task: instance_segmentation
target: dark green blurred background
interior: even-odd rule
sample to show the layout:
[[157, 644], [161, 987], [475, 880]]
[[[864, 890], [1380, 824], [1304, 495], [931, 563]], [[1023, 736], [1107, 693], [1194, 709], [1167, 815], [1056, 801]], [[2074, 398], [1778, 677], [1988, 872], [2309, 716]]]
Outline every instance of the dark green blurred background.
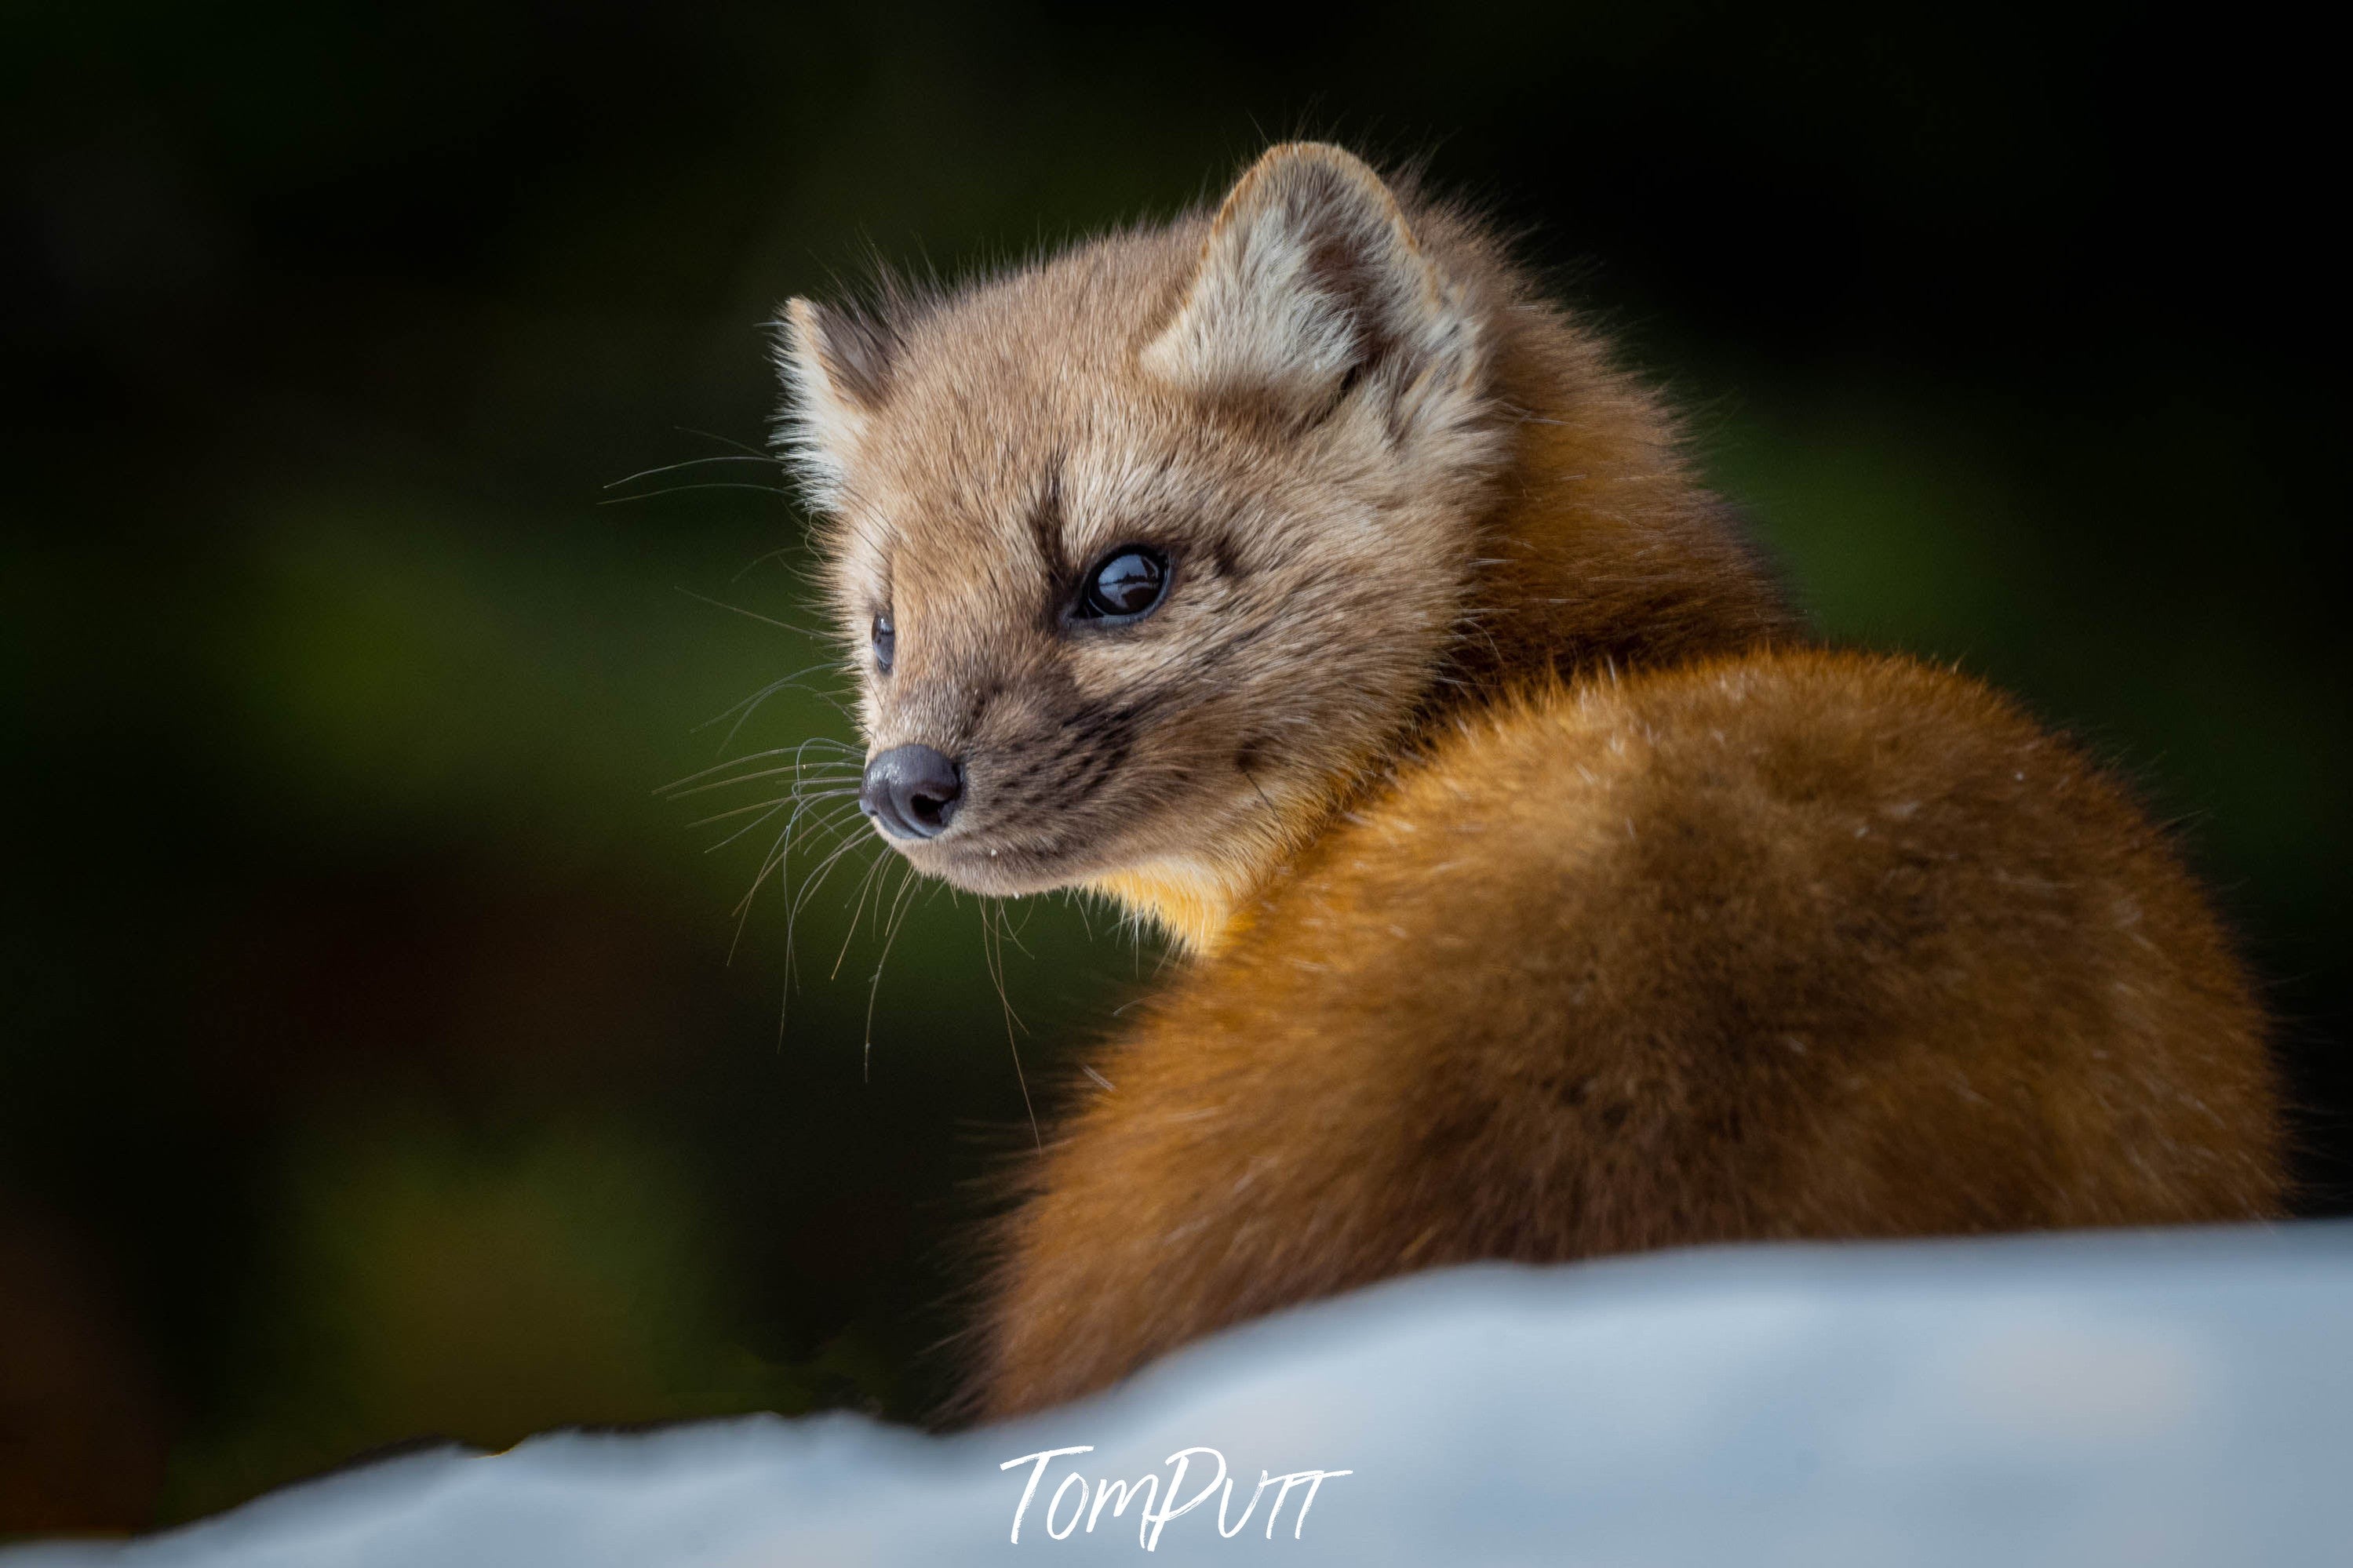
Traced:
[[[765, 893], [729, 947], [767, 834], [730, 846], [655, 787], [727, 756], [848, 731], [821, 681], [772, 698], [731, 742], [703, 721], [826, 654], [805, 632], [801, 518], [762, 464], [717, 463], [605, 489], [635, 471], [759, 446], [775, 404], [764, 324], [776, 302], [881, 252], [960, 270], [1209, 193], [1272, 134], [1335, 132], [1490, 199], [1696, 413], [1707, 456], [1829, 628], [1962, 660], [2116, 757], [2185, 833], [2272, 984], [2306, 1117], [2311, 1208], [2347, 1206], [2348, 750], [2339, 585], [2318, 553], [2345, 527], [2338, 257], [2322, 239], [2343, 175], [2297, 168], [2330, 129], [2316, 47], [2244, 13], [2178, 37], [2124, 6], [1857, 20], [1831, 12], [1396, 7], [1275, 31], [1263, 7], [1165, 22], [1111, 8], [417, 4], [12, 5], [0, 11], [0, 321], [5, 331], [5, 725], [14, 787], [0, 1056], [0, 1529], [132, 1526], [213, 1509], [377, 1446], [433, 1432], [494, 1445], [550, 1425], [852, 1404], [914, 1418], [943, 1389], [970, 1181], [1030, 1138], [976, 906], [939, 897], [915, 909], [877, 986], [873, 904], [851, 931], [863, 847], [803, 910], [788, 1016], [784, 900]], [[1040, 1086], [1151, 969], [1155, 956], [1057, 901], [1008, 909], [1004, 975], [1030, 1085]]]

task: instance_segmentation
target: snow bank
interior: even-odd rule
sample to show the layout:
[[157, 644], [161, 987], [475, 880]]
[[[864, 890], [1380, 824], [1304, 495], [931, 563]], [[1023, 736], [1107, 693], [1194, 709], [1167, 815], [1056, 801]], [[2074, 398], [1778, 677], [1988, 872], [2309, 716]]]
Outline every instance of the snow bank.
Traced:
[[2353, 1561], [2353, 1221], [2278, 1227], [1868, 1247], [1724, 1249], [1536, 1270], [1486, 1266], [1410, 1279], [1255, 1324], [1173, 1358], [1109, 1397], [1014, 1425], [938, 1439], [852, 1417], [750, 1418], [628, 1436], [553, 1433], [494, 1457], [452, 1449], [417, 1454], [288, 1489], [195, 1527], [121, 1545], [41, 1545], [0, 1553], [0, 1568], [631, 1568], [1096, 1561], [1753, 1565], [2313, 1563]]

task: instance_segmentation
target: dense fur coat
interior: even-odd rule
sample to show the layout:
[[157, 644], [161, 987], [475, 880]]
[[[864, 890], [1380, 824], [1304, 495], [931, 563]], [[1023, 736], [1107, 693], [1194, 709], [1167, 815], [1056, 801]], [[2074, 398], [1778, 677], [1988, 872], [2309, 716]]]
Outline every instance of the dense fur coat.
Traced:
[[[1876, 1236], [2256, 1217], [2281, 1201], [2277, 1096], [2248, 984], [2201, 898], [2158, 834], [2099, 769], [1977, 681], [1909, 660], [1812, 647], [1712, 500], [1692, 481], [1669, 417], [1465, 216], [1394, 187], [1339, 149], [1296, 143], [1267, 153], [1211, 216], [1112, 237], [953, 295], [786, 310], [787, 442], [825, 514], [836, 608], [857, 655], [872, 754], [920, 745], [954, 760], [962, 799], [945, 832], [897, 843], [919, 868], [989, 894], [1088, 886], [1163, 924], [1189, 961], [1104, 1055], [1003, 1228], [979, 1402], [1003, 1415], [1077, 1396], [1225, 1323], [1406, 1270], [1479, 1258], [1543, 1260], [1738, 1237]], [[1079, 616], [1090, 572], [1127, 547], [1166, 563], [1165, 597], [1116, 625]]]

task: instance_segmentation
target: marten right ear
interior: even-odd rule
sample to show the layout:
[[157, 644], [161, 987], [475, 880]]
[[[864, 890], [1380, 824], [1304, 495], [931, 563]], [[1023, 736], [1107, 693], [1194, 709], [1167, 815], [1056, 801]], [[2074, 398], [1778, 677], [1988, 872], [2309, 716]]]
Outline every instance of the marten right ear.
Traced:
[[840, 499], [848, 460], [886, 396], [899, 343], [896, 334], [883, 320], [854, 309], [824, 308], [804, 297], [787, 301], [780, 323], [779, 365], [788, 393], [777, 439], [819, 508], [831, 509]]
[[1297, 416], [1328, 409], [1352, 384], [1379, 378], [1396, 405], [1400, 433], [1446, 403], [1472, 394], [1484, 365], [1477, 324], [1459, 289], [1422, 251], [1395, 195], [1372, 168], [1339, 147], [1293, 142], [1271, 149], [1246, 172], [1227, 196], [1208, 232], [1195, 272], [1173, 321], [1143, 351], [1145, 370], [1202, 395], [1270, 398]]

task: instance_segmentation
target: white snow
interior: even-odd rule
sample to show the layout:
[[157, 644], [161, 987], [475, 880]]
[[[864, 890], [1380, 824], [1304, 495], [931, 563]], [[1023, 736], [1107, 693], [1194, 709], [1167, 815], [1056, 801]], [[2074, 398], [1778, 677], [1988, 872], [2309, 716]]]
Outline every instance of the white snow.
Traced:
[[[937, 1438], [851, 1416], [738, 1419], [628, 1436], [551, 1433], [494, 1457], [451, 1449], [417, 1454], [272, 1494], [220, 1518], [128, 1544], [39, 1545], [0, 1552], [0, 1568], [591, 1568], [1103, 1561], [1644, 1565], [2270, 1564], [2353, 1563], [2353, 1221], [2278, 1226], [1883, 1246], [1750, 1247], [1655, 1256], [1539, 1270], [1487, 1266], [1409, 1279], [1247, 1327], [1172, 1358], [1109, 1396], [1020, 1423]], [[1221, 1535], [1217, 1495], [1177, 1513], [1217, 1473], [1211, 1455], [1188, 1455], [1181, 1489], [1168, 1488], [1172, 1454], [1214, 1447], [1235, 1479]], [[1100, 1483], [1160, 1479], [1120, 1512]], [[1350, 1471], [1282, 1488], [1260, 1477]]]

